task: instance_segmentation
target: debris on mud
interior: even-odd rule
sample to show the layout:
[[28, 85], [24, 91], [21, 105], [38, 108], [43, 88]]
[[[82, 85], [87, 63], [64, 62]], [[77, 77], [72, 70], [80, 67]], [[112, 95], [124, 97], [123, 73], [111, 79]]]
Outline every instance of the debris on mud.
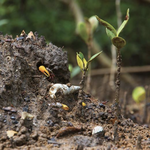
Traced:
[[[117, 128], [119, 140], [114, 143], [114, 128], [116, 120], [114, 111], [111, 106], [105, 102], [99, 101], [93, 98], [88, 94], [83, 92], [83, 97], [82, 102], [78, 101], [78, 93], [80, 86], [69, 85], [70, 73], [68, 69], [68, 63], [67, 52], [64, 51], [51, 43], [47, 44], [43, 36], [39, 37], [37, 33], [30, 32], [28, 35], [23, 31], [20, 36], [14, 39], [9, 35], [0, 35], [0, 113], [0, 149], [42, 149], [50, 149], [54, 150], [69, 149], [103, 149], [118, 149], [116, 148], [125, 149], [133, 149], [137, 147], [141, 147], [144, 149], [150, 149], [150, 133], [149, 126], [136, 124], [130, 119], [121, 118], [121, 120], [117, 120], [118, 124]], [[138, 136], [139, 134], [142, 138], [139, 140]]]

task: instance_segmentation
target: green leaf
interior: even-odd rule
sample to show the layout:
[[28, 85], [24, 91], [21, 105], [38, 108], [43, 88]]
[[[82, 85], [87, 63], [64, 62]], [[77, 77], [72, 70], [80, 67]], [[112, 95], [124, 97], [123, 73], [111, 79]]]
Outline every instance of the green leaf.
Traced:
[[129, 19], [129, 9], [127, 9], [127, 13], [125, 19], [121, 25], [120, 26], [117, 32], [117, 36], [119, 36], [120, 33], [126, 25]]
[[79, 22], [77, 25], [77, 32], [84, 41], [87, 42], [88, 40], [88, 36], [86, 24], [83, 22]]
[[88, 64], [90, 62], [97, 57], [102, 53], [102, 51], [92, 56], [88, 61]]
[[74, 67], [71, 73], [71, 78], [75, 77], [76, 75], [80, 73], [80, 69], [79, 66], [75, 66], [77, 67]]
[[83, 60], [84, 56], [82, 52], [79, 52], [79, 56], [83, 62]]
[[112, 40], [116, 35], [108, 29], [106, 27], [106, 32], [109, 38], [110, 37]]
[[73, 67], [70, 63], [68, 66], [69, 71], [72, 72], [73, 68]]
[[101, 19], [97, 16], [96, 17], [100, 23], [104, 26], [109, 30], [116, 36], [117, 34], [116, 30], [112, 25], [105, 21]]
[[126, 42], [123, 38], [119, 37], [114, 37], [112, 40], [113, 45], [117, 47], [119, 49], [120, 49], [126, 45]]
[[79, 54], [77, 53], [76, 57], [78, 65], [83, 72], [84, 67], [83, 69], [83, 61], [81, 59]]
[[0, 21], [0, 26], [4, 25], [8, 23], [8, 20], [7, 19], [3, 19], [1, 20]]
[[83, 59], [83, 66], [84, 70], [88, 68], [86, 59], [84, 57]]

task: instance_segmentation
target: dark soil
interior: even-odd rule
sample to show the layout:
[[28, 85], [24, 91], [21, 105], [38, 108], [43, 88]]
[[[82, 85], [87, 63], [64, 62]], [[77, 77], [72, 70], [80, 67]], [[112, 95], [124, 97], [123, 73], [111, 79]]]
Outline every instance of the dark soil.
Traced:
[[[104, 96], [104, 93], [99, 101], [87, 93], [83, 93], [83, 98], [78, 101], [78, 91], [64, 96], [60, 90], [56, 99], [52, 99], [49, 94], [49, 89], [52, 85], [52, 83], [61, 83], [69, 85], [70, 75], [68, 68], [68, 61], [67, 52], [64, 51], [51, 43], [46, 44], [44, 37], [39, 37], [35, 32], [33, 37], [27, 38], [27, 36], [24, 32], [21, 36], [14, 39], [9, 35], [0, 35], [0, 112], [0, 149], [9, 150], [13, 149], [16, 150], [49, 150], [47, 149], [56, 150], [81, 150], [122, 149], [150, 149], [150, 133], [149, 126], [146, 124], [142, 125], [137, 119], [137, 123], [133, 123], [131, 116], [136, 117], [136, 115], [128, 113], [126, 119], [122, 116], [120, 120], [115, 116], [115, 111], [111, 102], [107, 103], [108, 95]], [[38, 69], [39, 65], [43, 65], [54, 73], [54, 79], [46, 78]], [[103, 126], [103, 134], [99, 133], [92, 135], [92, 131], [95, 126]], [[35, 117], [33, 119], [27, 118], [22, 120], [22, 112], [27, 112]], [[68, 106], [70, 110], [65, 110], [61, 107], [55, 106], [56, 102], [62, 103]], [[10, 138], [9, 139], [6, 133], [9, 129], [17, 132], [18, 133]], [[82, 101], [87, 105], [82, 107]]]

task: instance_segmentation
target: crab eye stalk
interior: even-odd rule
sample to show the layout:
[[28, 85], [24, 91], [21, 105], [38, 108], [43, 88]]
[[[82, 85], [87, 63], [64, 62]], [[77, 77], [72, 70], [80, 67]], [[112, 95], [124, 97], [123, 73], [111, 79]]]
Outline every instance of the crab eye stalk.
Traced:
[[39, 69], [46, 77], [50, 77], [50, 73], [48, 71], [44, 66], [40, 66]]

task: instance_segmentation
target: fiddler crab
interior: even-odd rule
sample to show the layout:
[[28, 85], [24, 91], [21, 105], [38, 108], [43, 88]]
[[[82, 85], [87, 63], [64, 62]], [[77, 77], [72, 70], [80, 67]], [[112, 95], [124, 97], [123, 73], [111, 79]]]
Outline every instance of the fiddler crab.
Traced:
[[40, 71], [47, 77], [47, 81], [48, 79], [49, 81], [54, 79], [55, 75], [54, 74], [49, 68], [44, 68], [46, 67], [42, 65], [40, 66], [39, 67], [39, 71]]

